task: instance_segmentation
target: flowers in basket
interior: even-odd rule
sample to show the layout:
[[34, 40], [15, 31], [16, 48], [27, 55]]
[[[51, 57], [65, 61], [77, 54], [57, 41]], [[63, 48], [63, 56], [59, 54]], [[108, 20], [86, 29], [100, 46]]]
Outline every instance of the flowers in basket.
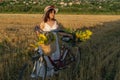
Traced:
[[29, 45], [35, 47], [33, 48], [38, 48], [38, 46], [42, 46], [40, 47], [42, 48], [44, 53], [47, 55], [48, 55], [56, 50], [55, 43], [55, 37], [53, 33], [49, 32], [48, 33], [40, 34], [38, 35], [38, 39], [35, 44], [33, 44]]
[[46, 44], [48, 42], [48, 38], [44, 35], [46, 34], [39, 34], [38, 36], [38, 40], [37, 44]]
[[75, 33], [77, 39], [81, 41], [85, 41], [89, 39], [90, 39], [91, 35], [92, 35], [92, 31], [88, 30], [77, 30]]
[[50, 33], [40, 34], [39, 34], [37, 43], [38, 45], [41, 44], [45, 44], [46, 45], [54, 41], [55, 41], [55, 37], [53, 33], [49, 32]]

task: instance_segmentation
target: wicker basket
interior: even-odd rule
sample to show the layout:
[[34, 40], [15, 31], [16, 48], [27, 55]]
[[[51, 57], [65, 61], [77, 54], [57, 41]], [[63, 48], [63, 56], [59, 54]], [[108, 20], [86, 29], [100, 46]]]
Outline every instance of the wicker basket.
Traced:
[[41, 47], [45, 55], [49, 56], [50, 55], [56, 51], [56, 43], [55, 42], [57, 41], [54, 41], [52, 42], [47, 45], [44, 44], [40, 44]]

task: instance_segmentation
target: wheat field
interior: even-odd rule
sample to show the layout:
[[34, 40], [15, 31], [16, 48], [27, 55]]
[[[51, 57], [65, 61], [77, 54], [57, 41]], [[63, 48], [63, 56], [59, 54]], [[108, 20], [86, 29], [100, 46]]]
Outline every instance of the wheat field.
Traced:
[[[74, 78], [73, 80], [120, 80], [120, 76], [119, 78], [120, 72], [120, 15], [66, 15], [58, 14], [57, 13], [56, 18], [65, 28], [75, 29], [80, 28], [84, 28], [84, 27], [93, 31], [93, 34], [90, 40], [83, 42], [79, 44], [81, 48], [81, 54], [79, 68], [77, 74]], [[31, 49], [32, 48], [28, 45], [36, 41], [36, 36], [34, 32], [34, 27], [35, 25], [39, 25], [42, 19], [42, 14], [0, 14], [0, 80], [18, 80], [18, 76], [20, 71], [23, 64], [29, 60], [32, 54]], [[52, 78], [52, 80], [69, 80], [66, 75], [61, 75], [56, 79], [57, 78]], [[25, 76], [25, 80], [29, 80], [27, 78], [28, 74], [27, 73], [31, 70], [27, 70]], [[62, 74], [65, 72], [64, 70], [60, 73]]]

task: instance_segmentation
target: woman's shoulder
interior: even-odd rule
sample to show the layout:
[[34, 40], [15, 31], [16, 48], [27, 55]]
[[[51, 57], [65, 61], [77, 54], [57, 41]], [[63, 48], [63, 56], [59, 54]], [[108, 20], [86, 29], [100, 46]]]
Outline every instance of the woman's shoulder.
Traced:
[[40, 28], [43, 29], [45, 25], [45, 22], [43, 20], [40, 24]]
[[43, 20], [40, 24], [40, 25], [44, 25], [45, 23]]

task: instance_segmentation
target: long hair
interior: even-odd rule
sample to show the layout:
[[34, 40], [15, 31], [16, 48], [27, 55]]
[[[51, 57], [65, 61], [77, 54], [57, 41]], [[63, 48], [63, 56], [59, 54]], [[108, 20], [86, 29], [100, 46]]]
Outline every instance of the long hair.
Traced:
[[[48, 19], [50, 19], [49, 15], [53, 10], [55, 14], [56, 13], [54, 9], [51, 9], [47, 11], [44, 16], [43, 21], [46, 22], [47, 22]], [[52, 19], [55, 20], [55, 19], [56, 18]]]

